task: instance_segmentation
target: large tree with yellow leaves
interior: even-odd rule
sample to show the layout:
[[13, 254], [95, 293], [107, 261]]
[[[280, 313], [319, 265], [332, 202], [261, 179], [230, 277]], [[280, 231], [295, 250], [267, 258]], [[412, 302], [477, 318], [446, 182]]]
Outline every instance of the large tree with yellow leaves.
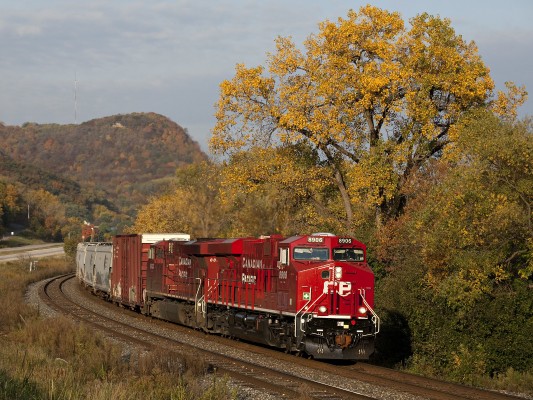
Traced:
[[349, 11], [347, 17], [319, 24], [319, 33], [308, 36], [302, 51], [288, 38], [278, 37], [276, 51], [268, 57], [267, 65], [249, 68], [238, 64], [234, 78], [221, 83], [216, 115], [217, 120], [210, 143], [211, 148], [215, 153], [231, 155], [257, 147], [274, 148], [305, 142], [319, 153], [316, 159], [328, 180], [324, 185], [336, 187], [344, 210], [343, 223], [347, 231], [353, 230], [355, 204], [363, 203], [375, 208], [378, 221], [396, 216], [405, 204], [402, 188], [409, 177], [430, 159], [439, 155], [444, 148], [458, 136], [454, 128], [463, 114], [474, 108], [486, 105], [492, 95], [493, 83], [474, 43], [467, 43], [454, 31], [449, 20], [423, 14], [410, 20], [410, 27], [406, 27], [400, 15], [368, 5], [357, 11]]

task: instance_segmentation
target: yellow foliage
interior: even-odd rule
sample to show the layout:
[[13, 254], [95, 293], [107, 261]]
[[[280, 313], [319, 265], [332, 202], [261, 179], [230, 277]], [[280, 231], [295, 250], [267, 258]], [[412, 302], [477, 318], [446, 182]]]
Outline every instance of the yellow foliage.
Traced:
[[493, 102], [491, 107], [494, 113], [504, 120], [511, 121], [516, 120], [517, 114], [517, 109], [527, 100], [528, 94], [524, 86], [518, 87], [512, 82], [505, 82], [507, 93], [498, 90], [497, 98]]
[[135, 224], [130, 230], [134, 232], [159, 232], [163, 231], [170, 232], [174, 231], [190, 233], [192, 237], [206, 237], [219, 235], [221, 227], [225, 223], [224, 216], [225, 212], [218, 196], [220, 173], [220, 166], [206, 162], [200, 162], [178, 169], [174, 188], [170, 193], [151, 199], [149, 203], [139, 210]]
[[187, 222], [180, 215], [179, 211], [187, 200], [182, 197], [185, 193], [177, 192], [152, 199], [150, 202], [139, 210], [135, 223], [131, 230], [138, 232], [143, 232], [147, 233], [160, 232], [190, 232], [190, 227]]
[[[247, 67], [238, 63], [233, 79], [221, 82], [215, 124], [210, 141], [210, 149], [217, 154], [231, 155], [254, 149], [255, 156], [262, 156], [256, 148], [282, 147], [303, 142], [311, 146], [319, 154], [316, 163], [320, 168], [308, 168], [309, 177], [318, 172], [319, 179], [298, 180], [314, 184], [317, 188], [333, 181], [338, 190], [348, 223], [352, 225], [354, 204], [376, 207], [377, 211], [388, 209], [392, 217], [399, 213], [397, 200], [410, 176], [457, 139], [459, 134], [456, 124], [468, 110], [485, 105], [492, 94], [493, 82], [473, 43], [466, 43], [453, 29], [449, 20], [423, 14], [411, 19], [408, 29], [398, 13], [367, 5], [356, 11], [350, 10], [346, 17], [320, 23], [318, 32], [309, 36], [300, 50], [290, 37], [276, 39], [276, 52], [267, 56], [267, 66]], [[282, 170], [290, 171], [290, 163], [275, 156], [264, 170], [248, 164], [257, 181], [291, 184], [299, 195], [305, 194], [307, 189]], [[257, 186], [247, 179], [247, 172], [235, 165], [226, 177], [247, 192]]]

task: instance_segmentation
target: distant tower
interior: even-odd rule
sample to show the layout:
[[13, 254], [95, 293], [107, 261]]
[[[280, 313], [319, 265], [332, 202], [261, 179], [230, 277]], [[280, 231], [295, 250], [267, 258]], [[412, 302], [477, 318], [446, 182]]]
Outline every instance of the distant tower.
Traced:
[[77, 75], [75, 72], [74, 90], [74, 121], [76, 125], [77, 123], [77, 92], [78, 86]]

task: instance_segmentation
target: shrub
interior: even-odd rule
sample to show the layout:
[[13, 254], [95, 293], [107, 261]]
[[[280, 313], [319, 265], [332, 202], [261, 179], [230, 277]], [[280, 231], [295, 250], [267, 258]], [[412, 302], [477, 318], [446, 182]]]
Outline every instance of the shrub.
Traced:
[[124, 354], [121, 346], [112, 343], [81, 324], [77, 324], [62, 316], [40, 320], [38, 311], [25, 303], [24, 294], [27, 284], [73, 270], [66, 259], [46, 260], [40, 261], [38, 269], [30, 273], [28, 269], [28, 260], [22, 259], [16, 262], [0, 265], [0, 328], [3, 332], [0, 336], [0, 399], [39, 399], [46, 398], [60, 400], [79, 398], [91, 400], [102, 400], [111, 398], [119, 400], [131, 400], [142, 398], [151, 400], [168, 399], [191, 400], [195, 399], [216, 400], [235, 399], [237, 394], [230, 387], [227, 378], [207, 375], [207, 365], [201, 360], [189, 356], [182, 359], [162, 351], [133, 354]]

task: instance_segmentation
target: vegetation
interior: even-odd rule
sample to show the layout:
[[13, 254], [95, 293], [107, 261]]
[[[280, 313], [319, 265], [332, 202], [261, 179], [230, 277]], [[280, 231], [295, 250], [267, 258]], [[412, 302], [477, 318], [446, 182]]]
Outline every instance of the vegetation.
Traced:
[[525, 123], [505, 124], [487, 112], [477, 114], [462, 127], [462, 155], [438, 161], [412, 184], [413, 196], [403, 215], [380, 231], [377, 257], [384, 274], [380, 282], [378, 297], [383, 313], [399, 316], [409, 327], [411, 354], [404, 354], [403, 364], [414, 371], [446, 376], [463, 383], [479, 384], [489, 377], [523, 376], [522, 390], [532, 393], [531, 378], [533, 371], [533, 345], [530, 339], [533, 334], [533, 289], [531, 203], [533, 199], [533, 140], [531, 126]]
[[80, 398], [97, 400], [113, 398], [125, 400], [143, 398], [154, 399], [231, 399], [237, 397], [225, 378], [216, 379], [206, 376], [206, 367], [201, 361], [185, 357], [182, 361], [163, 353], [125, 353], [121, 347], [111, 343], [82, 325], [75, 324], [65, 317], [39, 319], [39, 311], [24, 302], [24, 293], [28, 284], [51, 276], [70, 271], [72, 264], [61, 260], [41, 260], [38, 270], [28, 273], [26, 259], [0, 266], [0, 399], [67, 399]]
[[[457, 137], [457, 121], [471, 109], [486, 104], [493, 86], [488, 70], [481, 60], [473, 43], [467, 44], [452, 29], [449, 21], [423, 14], [411, 20], [411, 28], [407, 29], [398, 13], [393, 13], [368, 5], [358, 12], [349, 11], [347, 19], [338, 18], [337, 23], [327, 21], [320, 24], [318, 34], [310, 36], [304, 43], [305, 52], [298, 49], [289, 38], [278, 38], [276, 53], [269, 55], [267, 68], [237, 66], [235, 77], [222, 83], [216, 123], [211, 141], [212, 151], [233, 155], [258, 147], [278, 148], [303, 143], [315, 153], [312, 175], [318, 167], [315, 192], [311, 194], [317, 206], [327, 206], [317, 193], [335, 186], [337, 200], [344, 209], [333, 218], [342, 217], [344, 231], [353, 232], [355, 203], [361, 201], [363, 206], [374, 208], [379, 221], [399, 216], [404, 205], [403, 187], [413, 174], [420, 170]], [[282, 164], [284, 159], [276, 159], [275, 164]]]

